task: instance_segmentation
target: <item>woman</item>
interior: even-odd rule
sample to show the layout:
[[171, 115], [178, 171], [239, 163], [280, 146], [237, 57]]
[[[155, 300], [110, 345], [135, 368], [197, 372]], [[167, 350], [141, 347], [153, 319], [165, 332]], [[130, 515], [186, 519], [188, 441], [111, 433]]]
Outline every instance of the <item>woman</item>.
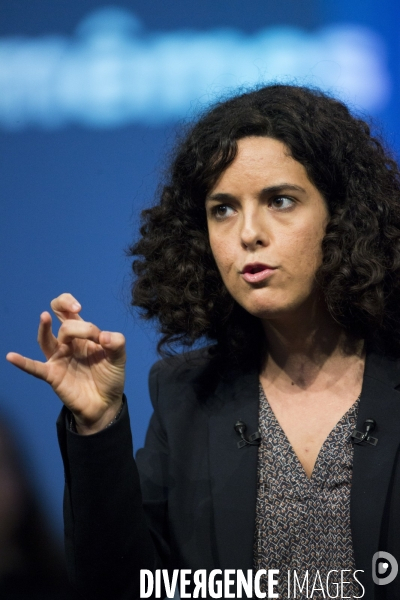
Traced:
[[[48, 361], [42, 364], [13, 353], [7, 356], [16, 366], [49, 382], [65, 404], [59, 423], [60, 442], [66, 469], [66, 539], [71, 576], [85, 598], [132, 598], [140, 596], [139, 569], [241, 570], [279, 570], [278, 582], [260, 586], [271, 596], [330, 597], [399, 598], [397, 579], [387, 585], [373, 585], [371, 562], [376, 551], [389, 551], [400, 560], [399, 536], [400, 466], [397, 459], [400, 436], [400, 373], [395, 360], [399, 354], [399, 289], [400, 189], [398, 168], [363, 121], [354, 118], [343, 104], [317, 91], [292, 86], [272, 85], [217, 104], [196, 123], [178, 147], [158, 205], [144, 212], [140, 239], [131, 249], [134, 273], [133, 304], [143, 309], [145, 318], [158, 318], [163, 336], [159, 344], [208, 342], [212, 345], [156, 363], [150, 374], [150, 390], [154, 411], [144, 447], [133, 462], [127, 407], [123, 399], [125, 356], [122, 334], [102, 331], [79, 316], [80, 306], [70, 294], [61, 295], [50, 304], [62, 324], [57, 337], [52, 334], [50, 313], [41, 314], [38, 341]], [[367, 418], [375, 431], [364, 436]]]

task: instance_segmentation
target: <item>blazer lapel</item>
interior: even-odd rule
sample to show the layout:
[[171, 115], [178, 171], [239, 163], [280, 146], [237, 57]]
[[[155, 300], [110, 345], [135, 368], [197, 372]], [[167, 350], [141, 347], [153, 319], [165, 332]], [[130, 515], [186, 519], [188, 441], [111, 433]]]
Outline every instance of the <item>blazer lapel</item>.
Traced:
[[358, 431], [364, 431], [363, 423], [369, 418], [375, 419], [376, 427], [372, 435], [379, 439], [376, 446], [364, 444], [354, 446], [353, 474], [351, 497], [351, 519], [354, 551], [356, 567], [365, 572], [360, 578], [366, 589], [365, 599], [374, 597], [374, 585], [372, 579], [372, 557], [379, 549], [380, 533], [384, 510], [395, 458], [400, 442], [400, 394], [395, 388], [400, 382], [399, 369], [395, 362], [370, 353], [367, 357], [362, 393], [361, 393], [357, 426]]
[[209, 424], [209, 456], [213, 505], [217, 548], [221, 569], [252, 569], [256, 502], [258, 446], [246, 446], [239, 449], [237, 445], [240, 438], [234, 429], [234, 424], [241, 419], [247, 426], [246, 437], [258, 430], [258, 408], [259, 404], [258, 377], [256, 370], [245, 374], [234, 374], [221, 380], [215, 393]]

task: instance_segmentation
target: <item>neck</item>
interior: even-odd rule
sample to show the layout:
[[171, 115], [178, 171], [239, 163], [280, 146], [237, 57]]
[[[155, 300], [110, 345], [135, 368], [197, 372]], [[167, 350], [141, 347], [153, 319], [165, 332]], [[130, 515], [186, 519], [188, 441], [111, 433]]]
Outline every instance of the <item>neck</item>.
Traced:
[[343, 372], [345, 365], [352, 367], [356, 363], [363, 363], [363, 340], [352, 340], [341, 327], [332, 318], [323, 304], [317, 306], [307, 307], [295, 316], [263, 321], [268, 351], [265, 365], [261, 375], [276, 383], [281, 382], [285, 388], [288, 385], [303, 389], [307, 389], [320, 383], [325, 386], [331, 380], [337, 380]]

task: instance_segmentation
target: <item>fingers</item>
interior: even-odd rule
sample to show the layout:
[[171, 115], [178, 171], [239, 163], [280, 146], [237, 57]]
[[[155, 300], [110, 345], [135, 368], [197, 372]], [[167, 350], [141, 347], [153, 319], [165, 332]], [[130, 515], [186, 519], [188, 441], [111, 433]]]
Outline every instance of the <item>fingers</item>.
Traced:
[[69, 293], [64, 293], [59, 296], [51, 301], [51, 307], [54, 312], [60, 321], [63, 322], [67, 319], [83, 320], [78, 313], [80, 312], [81, 306], [77, 300]]
[[57, 342], [59, 345], [71, 343], [74, 339], [78, 339], [90, 340], [102, 346], [107, 359], [112, 365], [122, 366], [126, 363], [125, 338], [122, 333], [101, 331], [96, 325], [82, 320], [69, 320], [63, 322], [59, 330]]
[[46, 380], [47, 373], [48, 369], [45, 363], [44, 363], [27, 358], [19, 354], [11, 352], [6, 355], [6, 359], [13, 364], [22, 370], [40, 379]]
[[57, 340], [58, 344], [68, 344], [77, 338], [88, 340], [99, 343], [100, 329], [93, 324], [82, 320], [66, 319], [60, 327]]
[[38, 332], [38, 338], [37, 338], [39, 345], [45, 356], [47, 360], [54, 354], [58, 347], [58, 343], [57, 338], [53, 335], [51, 326], [52, 322], [51, 315], [47, 312], [45, 312], [40, 315], [40, 320]]
[[99, 342], [103, 348], [107, 359], [109, 362], [115, 365], [122, 366], [124, 365], [126, 361], [125, 338], [123, 334], [117, 332], [113, 332], [101, 331], [99, 337]]

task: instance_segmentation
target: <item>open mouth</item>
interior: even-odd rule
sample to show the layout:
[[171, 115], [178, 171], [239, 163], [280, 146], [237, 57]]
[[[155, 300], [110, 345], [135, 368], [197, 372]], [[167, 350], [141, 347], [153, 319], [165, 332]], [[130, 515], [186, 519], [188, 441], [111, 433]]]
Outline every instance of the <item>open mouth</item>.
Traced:
[[247, 267], [246, 266], [243, 272], [253, 274], [258, 273], [265, 270], [267, 267], [264, 265], [251, 265]]
[[242, 272], [244, 274], [248, 274], [246, 273], [252, 274], [256, 274], [260, 272], [262, 272], [266, 270], [272, 270], [275, 268], [268, 265], [263, 264], [259, 263], [254, 263], [245, 266]]
[[256, 283], [263, 280], [268, 277], [273, 273], [276, 268], [271, 266], [259, 263], [254, 263], [245, 266], [242, 272], [242, 276], [244, 280], [250, 283]]

